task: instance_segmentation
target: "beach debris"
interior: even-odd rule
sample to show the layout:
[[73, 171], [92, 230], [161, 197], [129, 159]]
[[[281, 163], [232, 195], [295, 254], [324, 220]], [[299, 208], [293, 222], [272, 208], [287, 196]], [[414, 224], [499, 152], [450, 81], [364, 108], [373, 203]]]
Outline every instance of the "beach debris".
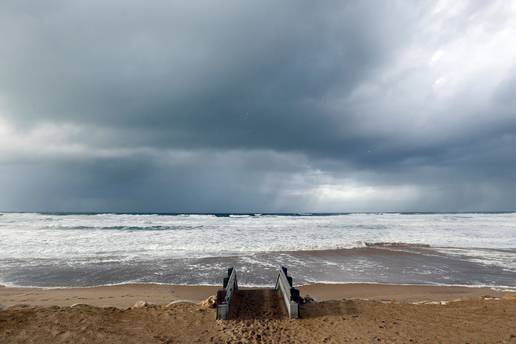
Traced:
[[196, 304], [196, 302], [191, 300], [179, 299], [181, 300], [175, 300], [167, 304], [167, 307], [170, 306], [183, 303], [192, 304]]
[[215, 295], [211, 295], [206, 299], [202, 301], [201, 300], [200, 306], [204, 308], [216, 308], [216, 306], [217, 300]]
[[301, 303], [304, 304], [309, 304], [314, 303], [316, 302], [314, 298], [307, 294], [305, 297], [301, 298]]
[[502, 298], [505, 300], [512, 300], [516, 301], [516, 293], [505, 293]]
[[483, 298], [481, 299], [486, 300], [500, 300], [500, 298], [499, 297], [495, 297], [487, 295], [481, 297]]
[[7, 306], [2, 304], [0, 304], [0, 310], [4, 310], [7, 309]]
[[145, 301], [139, 300], [141, 301], [137, 301], [132, 307], [133, 308], [143, 308], [149, 306], [149, 304]]
[[28, 308], [32, 307], [28, 304], [19, 303], [21, 304], [16, 304], [9, 307], [9, 309], [18, 309]]
[[420, 305], [418, 304], [433, 305], [446, 305], [451, 301], [444, 301], [446, 300], [440, 301], [433, 301], [423, 300], [425, 301], [421, 301], [411, 302], [411, 304]]
[[89, 307], [89, 305], [81, 303], [74, 303], [76, 304], [72, 304], [70, 307], [70, 308], [85, 307]]

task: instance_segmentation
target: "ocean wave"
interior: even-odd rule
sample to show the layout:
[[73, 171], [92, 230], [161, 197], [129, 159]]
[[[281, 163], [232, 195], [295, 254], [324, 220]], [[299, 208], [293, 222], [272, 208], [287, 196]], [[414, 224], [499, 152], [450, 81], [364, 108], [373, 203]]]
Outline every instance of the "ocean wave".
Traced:
[[480, 288], [486, 288], [491, 289], [495, 291], [508, 292], [516, 292], [516, 286], [512, 286], [495, 284], [477, 284], [445, 283], [430, 282], [420, 283], [400, 283], [386, 282], [364, 281], [337, 281], [327, 280], [311, 279], [307, 279], [305, 283], [298, 284], [298, 287], [308, 286], [316, 284], [339, 285], [380, 285], [403, 286], [425, 286], [448, 287]]
[[203, 228], [202, 225], [195, 226], [181, 225], [174, 226], [170, 225], [146, 226], [106, 226], [92, 225], [88, 226], [76, 225], [50, 225], [41, 227], [41, 229], [45, 230], [49, 229], [58, 230], [98, 230], [131, 231], [154, 231], [177, 230], [191, 230]]
[[[140, 257], [196, 257], [210, 255], [220, 256], [228, 253], [242, 255], [257, 252], [283, 252], [346, 249], [365, 247], [384, 249], [403, 249], [415, 251], [419, 248], [432, 248], [427, 252], [444, 247], [468, 248], [474, 251], [464, 251], [460, 254], [476, 259], [483, 259], [488, 253], [477, 251], [478, 246], [488, 249], [510, 249], [516, 247], [515, 215], [506, 213], [502, 215], [483, 214], [459, 219], [446, 214], [420, 215], [389, 215], [361, 214], [312, 216], [288, 215], [222, 214], [226, 216], [194, 214], [161, 215], [131, 214], [104, 214], [95, 216], [80, 214], [55, 215], [50, 214], [40, 215], [32, 213], [8, 213], [0, 218], [0, 259], [27, 258], [70, 259], [122, 252], [129, 256]], [[495, 257], [490, 260], [502, 266], [516, 253], [510, 253], [507, 257]], [[229, 215], [246, 216], [235, 219]]]
[[364, 242], [365, 246], [368, 247], [389, 248], [429, 248], [432, 246], [428, 244], [417, 243], [395, 242]]

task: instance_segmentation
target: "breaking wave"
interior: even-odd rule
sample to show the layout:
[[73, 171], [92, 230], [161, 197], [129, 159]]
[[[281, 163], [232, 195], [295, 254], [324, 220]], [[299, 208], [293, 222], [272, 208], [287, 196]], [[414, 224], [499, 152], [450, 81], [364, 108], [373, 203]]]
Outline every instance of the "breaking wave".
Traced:
[[411, 243], [397, 242], [366, 242], [364, 243], [366, 247], [387, 248], [429, 248], [432, 247], [428, 244]]
[[[516, 213], [488, 214], [398, 214], [392, 213], [370, 214], [291, 214], [73, 214], [2, 213], [0, 217], [0, 266], [5, 267], [4, 271], [24, 271], [36, 265], [59, 268], [67, 266], [72, 268], [114, 264], [118, 262], [129, 265], [125, 269], [132, 269], [132, 264], [143, 264], [147, 269], [157, 263], [167, 265], [163, 262], [173, 260], [175, 269], [185, 269], [187, 275], [195, 259], [216, 258], [230, 263], [237, 260], [265, 268], [280, 262], [264, 260], [260, 254], [276, 255], [281, 258], [290, 255], [289, 262], [301, 266], [307, 262], [297, 261], [291, 253], [300, 251], [343, 250], [356, 249], [358, 255], [363, 255], [363, 248], [390, 250], [403, 250], [415, 255], [439, 254], [488, 267], [494, 267], [516, 272]], [[345, 271], [349, 272], [361, 267], [356, 264]], [[209, 266], [204, 273], [209, 274], [214, 267]], [[339, 269], [342, 264], [338, 263], [334, 269]], [[173, 276], [180, 276], [176, 270]]]

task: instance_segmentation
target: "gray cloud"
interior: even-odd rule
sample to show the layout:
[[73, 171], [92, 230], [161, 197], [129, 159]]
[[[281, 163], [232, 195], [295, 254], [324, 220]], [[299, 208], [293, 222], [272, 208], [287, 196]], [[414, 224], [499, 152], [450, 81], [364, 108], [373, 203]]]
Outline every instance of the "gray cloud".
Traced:
[[516, 30], [516, 11], [506, 4], [469, 1], [438, 4], [431, 2], [311, 2], [200, 2], [77, 1], [5, 1], [0, 4], [0, 91], [0, 144], [0, 186], [5, 192], [0, 207], [9, 210], [247, 211], [513, 210], [516, 197], [509, 192], [516, 170], [512, 149], [516, 136], [514, 48], [509, 44]]

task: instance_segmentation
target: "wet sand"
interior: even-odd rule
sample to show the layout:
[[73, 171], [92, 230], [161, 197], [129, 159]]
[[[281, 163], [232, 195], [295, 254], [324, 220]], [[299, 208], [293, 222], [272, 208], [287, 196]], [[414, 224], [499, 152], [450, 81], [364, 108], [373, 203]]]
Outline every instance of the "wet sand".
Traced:
[[78, 303], [101, 307], [112, 307], [125, 308], [133, 306], [138, 301], [143, 300], [149, 303], [156, 304], [166, 304], [175, 300], [190, 300], [194, 302], [198, 302], [212, 295], [216, 294], [218, 287], [214, 286], [186, 286], [170, 285], [148, 284], [128, 284], [124, 285], [78, 288], [58, 288], [54, 289], [38, 288], [0, 288], [0, 304], [8, 305], [23, 304], [28, 304], [32, 306], [70, 306]]
[[433, 301], [474, 300], [487, 296], [494, 297], [501, 297], [514, 294], [490, 288], [478, 288], [454, 286], [439, 286], [405, 285], [372, 284], [356, 283], [358, 284], [313, 284], [304, 286], [300, 288], [302, 295], [311, 295], [315, 300], [320, 301], [347, 299], [356, 299], [404, 302]]
[[[152, 304], [166, 304], [175, 300], [190, 300], [194, 302], [199, 302], [216, 293], [218, 286], [189, 286], [146, 284], [129, 284], [123, 285], [82, 288], [47, 289], [43, 288], [16, 288], [0, 287], [0, 304], [8, 306], [19, 304], [27, 304], [33, 306], [70, 306], [74, 304], [81, 303], [101, 307], [110, 307], [127, 308], [142, 300]], [[320, 301], [347, 299], [390, 300], [402, 302], [454, 300], [459, 299], [477, 299], [484, 296], [501, 297], [506, 293], [488, 288], [452, 287], [438, 286], [395, 285], [373, 284], [363, 284], [313, 284], [300, 287], [301, 295], [311, 295], [315, 300]]]
[[[0, 311], [0, 343], [239, 343], [394, 343], [516, 343], [516, 295], [482, 288], [440, 287], [359, 284], [342, 285], [309, 285], [301, 288], [302, 295], [311, 294], [318, 302], [300, 306], [301, 319], [291, 320], [276, 314], [270, 318], [260, 316], [254, 317], [247, 310], [244, 320], [215, 321], [215, 311], [199, 304], [184, 302], [168, 304], [172, 301], [186, 299], [197, 302], [215, 293], [216, 287], [200, 287], [160, 285], [127, 285], [92, 288], [56, 289], [0, 288], [0, 304], [11, 306]], [[136, 300], [157, 304], [130, 308]], [[71, 306], [78, 303], [88, 304]]]

